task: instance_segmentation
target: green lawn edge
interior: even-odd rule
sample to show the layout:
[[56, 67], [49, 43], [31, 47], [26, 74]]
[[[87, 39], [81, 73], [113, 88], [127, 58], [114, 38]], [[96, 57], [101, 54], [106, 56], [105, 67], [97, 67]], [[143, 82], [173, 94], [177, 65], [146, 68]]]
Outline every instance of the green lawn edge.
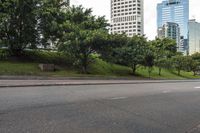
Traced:
[[[147, 69], [143, 67], [139, 67], [136, 73], [136, 77], [131, 74], [131, 70], [129, 67], [113, 64], [108, 63], [100, 59], [96, 59], [89, 67], [89, 74], [82, 74], [78, 71], [74, 69], [71, 68], [73, 67], [59, 67], [59, 69], [54, 72], [43, 72], [38, 68], [39, 63], [35, 63], [18, 61], [0, 61], [0, 75], [15, 76], [40, 76], [59, 77], [116, 77], [137, 78], [137, 79], [144, 78], [149, 78]], [[151, 75], [151, 79], [200, 79], [200, 76], [193, 76], [193, 72], [189, 72], [181, 71], [181, 75], [178, 75], [176, 71], [172, 70], [163, 69], [160, 77], [158, 74], [158, 68], [154, 67], [152, 72]]]

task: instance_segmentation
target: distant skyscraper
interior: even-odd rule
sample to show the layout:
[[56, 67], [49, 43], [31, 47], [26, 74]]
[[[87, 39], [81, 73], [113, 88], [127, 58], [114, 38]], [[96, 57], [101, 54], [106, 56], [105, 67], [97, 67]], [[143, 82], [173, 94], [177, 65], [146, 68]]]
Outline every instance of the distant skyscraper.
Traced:
[[69, 6], [70, 4], [70, 0], [64, 0], [66, 1]]
[[[163, 0], [163, 2], [158, 4], [157, 7], [157, 28], [162, 27], [165, 23], [169, 22], [173, 22], [178, 24], [180, 28], [180, 35], [184, 37], [184, 39], [187, 39], [188, 37], [188, 30], [189, 12], [189, 0]], [[182, 52], [183, 52], [184, 48], [182, 49], [177, 49]], [[179, 48], [182, 48], [184, 46], [179, 46]], [[182, 44], [184, 43], [179, 43]]]
[[163, 2], [158, 4], [157, 7], [157, 25], [158, 27], [162, 27], [166, 22], [173, 22], [179, 24], [180, 28], [181, 35], [187, 38], [188, 30], [189, 12], [189, 0], [163, 0]]
[[69, 8], [70, 4], [70, 0], [64, 0], [61, 2], [66, 2], [68, 4], [63, 6], [62, 7], [63, 11], [64, 11]]
[[180, 45], [179, 46], [180, 42], [180, 29], [178, 24], [176, 23], [171, 22], [167, 22], [167, 23], [162, 26], [164, 27], [159, 27], [158, 30], [158, 37], [162, 39], [163, 38], [169, 38], [175, 40], [176, 40], [177, 46], [178, 48]]
[[196, 22], [196, 20], [190, 20], [189, 23], [189, 36], [188, 34], [189, 38], [188, 37], [189, 41], [189, 55], [191, 55], [197, 52], [199, 52], [200, 54], [200, 23]]
[[130, 37], [134, 35], [143, 35], [144, 31], [143, 20], [144, 20], [143, 13], [144, 15], [143, 8], [143, 0], [111, 0], [111, 33], [116, 33], [120, 34], [125, 33]]

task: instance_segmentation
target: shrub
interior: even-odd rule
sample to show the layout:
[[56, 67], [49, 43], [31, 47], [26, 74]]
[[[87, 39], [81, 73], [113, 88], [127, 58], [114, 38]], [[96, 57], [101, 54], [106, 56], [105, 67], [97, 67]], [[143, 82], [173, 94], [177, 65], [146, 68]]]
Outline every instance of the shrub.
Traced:
[[10, 55], [8, 51], [9, 50], [4, 49], [0, 49], [0, 60], [4, 60], [8, 59], [8, 58]]
[[28, 50], [24, 52], [23, 57], [26, 60], [35, 62], [40, 63], [50, 63], [58, 65], [67, 65], [69, 66], [73, 64], [73, 63], [70, 57], [67, 55], [63, 53], [59, 52], [46, 51], [42, 51], [36, 50], [37, 51]]

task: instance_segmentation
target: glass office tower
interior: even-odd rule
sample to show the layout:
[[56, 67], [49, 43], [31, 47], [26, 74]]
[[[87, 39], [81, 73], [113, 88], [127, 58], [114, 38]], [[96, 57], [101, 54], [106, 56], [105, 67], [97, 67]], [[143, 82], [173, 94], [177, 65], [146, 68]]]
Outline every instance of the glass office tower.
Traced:
[[157, 27], [161, 27], [167, 22], [172, 22], [177, 23], [180, 27], [180, 29], [181, 35], [187, 38], [188, 34], [188, 30], [189, 12], [189, 0], [163, 0], [163, 2], [158, 4], [157, 7]]
[[70, 4], [70, 0], [66, 0], [68, 4], [69, 6]]
[[180, 29], [178, 24], [176, 23], [171, 22], [167, 22], [167, 23], [163, 25], [163, 27], [158, 28], [158, 38], [162, 38], [161, 39], [165, 38], [169, 38], [175, 40], [176, 40], [177, 46], [179, 46], [180, 42], [180, 37], [181, 39], [180, 34]]
[[[184, 37], [184, 39], [187, 39], [188, 37], [188, 30], [189, 12], [189, 0], [163, 0], [161, 4], [160, 2], [157, 6], [157, 28], [164, 27], [162, 26], [168, 22], [173, 22], [178, 24], [180, 28], [180, 35]], [[183, 51], [185, 49], [179, 49], [179, 51]], [[181, 45], [180, 47], [182, 47]]]

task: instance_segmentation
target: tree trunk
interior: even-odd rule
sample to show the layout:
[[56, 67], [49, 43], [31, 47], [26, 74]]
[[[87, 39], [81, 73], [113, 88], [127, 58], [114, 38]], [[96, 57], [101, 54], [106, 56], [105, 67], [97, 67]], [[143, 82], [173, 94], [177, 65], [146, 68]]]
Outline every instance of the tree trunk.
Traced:
[[138, 66], [134, 64], [133, 66], [132, 64], [132, 72], [134, 76], [136, 72], [136, 66]]
[[193, 71], [193, 76], [196, 76], [196, 71]]
[[87, 71], [87, 66], [83, 66], [82, 72], [85, 74], [89, 73]]
[[148, 68], [149, 80], [150, 78], [151, 71], [150, 68]]
[[10, 53], [12, 56], [19, 57], [22, 55], [23, 51], [22, 49], [18, 49], [13, 47], [12, 45], [10, 48]]
[[82, 59], [82, 71], [85, 75], [86, 74], [89, 72], [87, 71], [88, 65], [88, 57], [89, 56], [85, 55], [84, 56]]
[[87, 68], [87, 63], [85, 61], [83, 62], [82, 71], [85, 75], [86, 74], [88, 73]]
[[159, 68], [159, 76], [161, 76], [161, 74], [162, 68]]
[[178, 69], [178, 75], [180, 76], [181, 71], [182, 70]]

